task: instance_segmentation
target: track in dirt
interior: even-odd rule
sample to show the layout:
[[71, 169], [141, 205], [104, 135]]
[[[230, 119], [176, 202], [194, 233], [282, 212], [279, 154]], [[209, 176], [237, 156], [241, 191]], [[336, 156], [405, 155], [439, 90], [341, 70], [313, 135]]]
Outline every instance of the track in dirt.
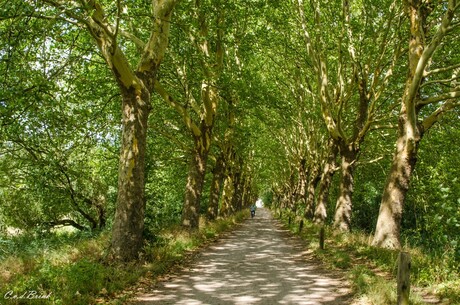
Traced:
[[138, 296], [133, 304], [139, 305], [156, 304], [168, 304], [197, 305], [208, 304], [215, 305], [282, 304], [329, 305], [348, 304], [351, 298], [344, 279], [325, 271], [312, 260], [308, 260], [304, 254], [305, 250], [295, 238], [289, 236], [273, 218], [267, 209], [258, 209], [256, 217], [246, 221], [238, 228], [215, 244], [204, 250], [190, 266], [168, 280], [159, 283], [148, 293]]

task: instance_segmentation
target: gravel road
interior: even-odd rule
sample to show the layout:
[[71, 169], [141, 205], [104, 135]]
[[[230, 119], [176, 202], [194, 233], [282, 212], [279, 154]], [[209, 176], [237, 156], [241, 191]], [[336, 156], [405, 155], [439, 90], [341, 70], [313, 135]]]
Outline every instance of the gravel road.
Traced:
[[162, 304], [198, 305], [207, 304], [216, 305], [283, 304], [328, 305], [351, 304], [349, 289], [344, 279], [338, 275], [324, 270], [306, 254], [305, 249], [295, 237], [291, 237], [272, 216], [268, 209], [258, 208], [255, 219], [249, 219], [234, 231], [204, 250], [187, 268], [165, 280], [158, 283], [149, 292], [138, 296], [133, 305]]

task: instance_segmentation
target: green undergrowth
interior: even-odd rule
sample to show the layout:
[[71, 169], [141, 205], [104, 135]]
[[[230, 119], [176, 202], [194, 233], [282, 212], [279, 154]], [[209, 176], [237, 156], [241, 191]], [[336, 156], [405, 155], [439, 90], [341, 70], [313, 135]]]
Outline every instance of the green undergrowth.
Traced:
[[192, 252], [210, 241], [215, 239], [222, 233], [229, 230], [248, 216], [243, 212], [232, 217], [203, 224], [200, 230], [193, 233], [184, 232], [180, 227], [169, 228], [158, 233], [153, 240], [147, 241], [140, 260], [129, 264], [119, 264], [108, 260], [107, 251], [111, 235], [107, 232], [96, 234], [56, 234], [39, 236], [32, 235], [0, 239], [0, 305], [13, 304], [53, 304], [60, 305], [123, 304], [132, 294], [128, 288], [134, 285], [143, 277], [154, 278], [167, 272], [173, 266], [180, 263]]
[[[370, 246], [371, 236], [356, 232], [344, 234], [335, 232], [329, 227], [325, 226], [325, 245], [323, 250], [319, 248], [319, 237], [320, 227], [304, 219], [301, 226], [302, 218], [284, 209], [281, 213], [277, 210], [275, 214], [292, 233], [301, 237], [312, 251], [313, 255], [329, 268], [342, 270], [347, 274], [353, 291], [356, 297], [366, 304], [382, 305], [387, 304], [396, 304], [396, 283], [398, 251], [383, 249]], [[409, 252], [411, 257], [411, 305], [425, 304], [422, 295], [435, 295], [441, 300], [443, 305], [452, 304], [460, 304], [460, 270], [458, 264], [448, 255], [438, 256], [426, 254], [420, 249], [406, 246], [404, 251]]]

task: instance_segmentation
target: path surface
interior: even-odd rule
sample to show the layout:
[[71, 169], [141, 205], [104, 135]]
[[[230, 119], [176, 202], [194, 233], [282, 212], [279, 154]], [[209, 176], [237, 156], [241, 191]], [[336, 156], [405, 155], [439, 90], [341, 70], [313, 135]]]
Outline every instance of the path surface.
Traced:
[[151, 292], [138, 296], [133, 304], [139, 305], [158, 304], [200, 305], [205, 304], [217, 305], [282, 304], [328, 305], [349, 304], [350, 300], [349, 292], [343, 279], [325, 271], [313, 261], [306, 258], [304, 251], [298, 240], [288, 235], [266, 209], [258, 209], [256, 217], [252, 220], [248, 220], [233, 232], [202, 252], [196, 260], [187, 268], [168, 280], [158, 283]]

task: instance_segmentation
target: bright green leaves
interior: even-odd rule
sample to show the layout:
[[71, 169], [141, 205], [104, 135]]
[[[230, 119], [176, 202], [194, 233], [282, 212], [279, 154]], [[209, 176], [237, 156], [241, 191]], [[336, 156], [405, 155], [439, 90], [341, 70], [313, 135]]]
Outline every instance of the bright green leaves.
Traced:
[[86, 228], [97, 228], [104, 225], [113, 197], [113, 191], [116, 181], [107, 170], [116, 171], [116, 165], [111, 158], [118, 154], [117, 143], [119, 119], [113, 107], [118, 99], [109, 80], [110, 76], [95, 53], [95, 49], [88, 35], [58, 19], [48, 18], [34, 18], [41, 14], [52, 13], [45, 8], [39, 9], [30, 7], [24, 2], [9, 1], [10, 9], [1, 12], [0, 27], [0, 71], [3, 76], [0, 82], [0, 117], [1, 121], [0, 150], [0, 164], [4, 170], [0, 182], [1, 193], [0, 198], [4, 224], [25, 229], [33, 229], [41, 226], [48, 227], [69, 217]]

